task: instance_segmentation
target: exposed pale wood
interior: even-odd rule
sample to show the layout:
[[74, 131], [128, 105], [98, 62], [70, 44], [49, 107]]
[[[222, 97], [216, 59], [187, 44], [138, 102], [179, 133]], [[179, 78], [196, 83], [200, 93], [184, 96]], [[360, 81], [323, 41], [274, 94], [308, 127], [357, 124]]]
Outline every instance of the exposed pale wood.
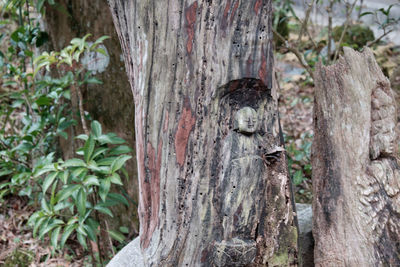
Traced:
[[271, 1], [261, 0], [241, 1], [237, 0], [207, 1], [157, 1], [109, 0], [122, 47], [135, 101], [135, 120], [140, 190], [140, 244], [146, 266], [236, 266], [251, 265], [285, 266], [297, 264], [297, 232], [294, 222], [292, 202], [285, 154], [282, 148], [278, 118], [276, 93], [273, 85], [273, 66], [271, 24]]
[[315, 240], [315, 262], [317, 266], [400, 266], [400, 170], [397, 158], [397, 144], [395, 136], [396, 112], [395, 102], [388, 79], [384, 76], [376, 62], [372, 52], [368, 48], [361, 54], [349, 48], [344, 48], [344, 55], [335, 65], [326, 67], [319, 65], [315, 75], [316, 85], [314, 119], [315, 133], [312, 151], [313, 183], [314, 200], [313, 205], [313, 233]]

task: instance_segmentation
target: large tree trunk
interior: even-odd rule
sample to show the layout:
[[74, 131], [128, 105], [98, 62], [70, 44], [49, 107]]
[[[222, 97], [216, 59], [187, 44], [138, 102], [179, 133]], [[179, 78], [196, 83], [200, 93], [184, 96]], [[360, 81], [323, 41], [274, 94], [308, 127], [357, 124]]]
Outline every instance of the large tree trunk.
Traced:
[[[88, 39], [96, 39], [104, 35], [112, 37], [104, 43], [108, 56], [108, 65], [102, 65], [97, 68], [95, 63], [89, 64], [89, 68], [95, 71], [96, 77], [101, 80], [103, 84], [90, 85], [83, 89], [84, 103], [84, 109], [95, 119], [101, 122], [104, 132], [114, 132], [127, 141], [130, 147], [134, 148], [135, 144], [134, 129], [134, 109], [132, 104], [133, 98], [122, 57], [121, 47], [113, 23], [111, 13], [107, 6], [107, 0], [57, 0], [55, 6], [46, 5], [46, 13], [44, 17], [44, 21], [50, 36], [51, 45], [53, 49], [58, 51], [67, 46], [72, 38], [82, 37], [88, 33], [94, 35]], [[134, 202], [128, 209], [124, 206], [113, 207], [114, 218], [105, 217], [108, 221], [110, 227], [129, 226], [133, 233], [138, 234], [139, 225], [137, 215], [137, 206], [133, 204], [138, 202], [137, 164], [135, 160], [126, 162], [130, 180], [124, 180], [127, 193]], [[74, 157], [74, 139], [70, 138], [67, 140], [61, 139], [61, 145], [63, 156], [67, 158]], [[82, 128], [78, 127], [69, 133], [75, 135], [82, 133]]]
[[314, 199], [313, 206], [313, 233], [315, 240], [315, 262], [317, 266], [400, 266], [400, 170], [397, 158], [397, 143], [395, 139], [396, 111], [395, 103], [389, 82], [381, 71], [369, 49], [361, 54], [349, 48], [345, 48], [343, 57], [335, 65], [326, 67], [318, 66], [315, 76], [316, 88], [314, 118], [315, 133], [312, 158]]
[[296, 263], [297, 230], [294, 225], [293, 209], [285, 154], [282, 148], [278, 118], [276, 93], [273, 84], [273, 66], [271, 24], [271, 1], [264, 0], [234, 1], [229, 0], [215, 1], [162, 1], [108, 0], [123, 49], [127, 68], [135, 100], [135, 119], [140, 192], [139, 212], [141, 253], [146, 266], [236, 266], [251, 265], [288, 266]]

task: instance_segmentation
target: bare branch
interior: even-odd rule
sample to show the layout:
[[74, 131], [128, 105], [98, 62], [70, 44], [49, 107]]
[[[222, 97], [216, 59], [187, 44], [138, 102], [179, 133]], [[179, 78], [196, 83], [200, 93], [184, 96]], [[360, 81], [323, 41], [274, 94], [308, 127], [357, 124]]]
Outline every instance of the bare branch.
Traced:
[[352, 5], [349, 12], [348, 11], [344, 27], [339, 40], [338, 46], [335, 50], [334, 61], [336, 61], [338, 54], [340, 50], [340, 44], [341, 44], [344, 37], [345, 33], [346, 32], [351, 20], [351, 15], [356, 3], [357, 3], [357, 0], [355, 0]]
[[327, 7], [328, 19], [328, 36], [327, 53], [327, 61], [329, 64], [330, 60], [331, 50], [332, 30], [332, 9], [334, 4], [334, 0], [330, 0], [329, 2], [329, 6]]
[[395, 30], [393, 29], [392, 29], [386, 32], [385, 28], [384, 30], [384, 33], [379, 37], [374, 40], [367, 43], [367, 47], [370, 47], [375, 44], [379, 42], [381, 39], [389, 34]]
[[304, 33], [304, 31], [307, 31], [307, 26], [309, 19], [312, 8], [315, 0], [312, 0], [308, 5], [308, 7], [306, 11], [304, 21], [303, 19], [302, 25], [300, 29], [300, 32], [298, 38], [297, 43], [300, 43], [302, 37]]
[[300, 63], [306, 70], [313, 79], [313, 71], [312, 69], [306, 61], [303, 56], [298, 49], [290, 45], [290, 43], [281, 35], [274, 29], [272, 29], [273, 33], [278, 39], [284, 43], [284, 47], [295, 55], [298, 59]]
[[83, 97], [80, 89], [79, 86], [72, 85], [74, 86], [71, 87], [74, 87], [76, 94], [77, 92], [78, 100], [78, 104], [81, 120], [83, 130], [86, 135], [89, 135], [89, 133], [84, 116], [83, 101]]

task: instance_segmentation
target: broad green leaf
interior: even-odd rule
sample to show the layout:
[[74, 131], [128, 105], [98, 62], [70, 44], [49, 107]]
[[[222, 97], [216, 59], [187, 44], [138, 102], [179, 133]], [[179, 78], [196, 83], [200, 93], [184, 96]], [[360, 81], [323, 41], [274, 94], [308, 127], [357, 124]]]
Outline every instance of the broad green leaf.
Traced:
[[44, 226], [40, 229], [38, 238], [41, 239], [44, 235], [52, 230], [56, 227], [65, 223], [63, 221], [58, 219], [53, 219], [55, 220], [51, 220], [48, 224]]
[[118, 146], [110, 150], [109, 155], [115, 155], [126, 154], [132, 152], [132, 149], [129, 147], [125, 145], [121, 145], [123, 146]]
[[126, 142], [124, 139], [120, 138], [113, 133], [107, 133], [109, 134], [104, 134], [99, 136], [97, 140], [101, 143], [103, 144], [107, 143], [108, 144], [122, 144]]
[[110, 36], [102, 36], [100, 37], [95, 41], [93, 45], [97, 45], [101, 43], [103, 43], [104, 40], [111, 38]]
[[90, 175], [86, 176], [83, 182], [84, 186], [90, 186], [94, 185], [98, 186], [100, 185], [99, 180], [97, 177], [98, 176], [93, 175]]
[[5, 176], [12, 173], [13, 171], [9, 169], [2, 169], [4, 170], [0, 170], [0, 177]]
[[96, 233], [96, 229], [93, 229], [91, 225], [85, 224], [82, 226], [84, 227], [89, 238], [91, 240], [95, 242], [97, 242]]
[[96, 162], [94, 160], [90, 160], [88, 163], [87, 167], [91, 170], [95, 172], [101, 171], [101, 170], [98, 166]]
[[43, 211], [38, 211], [34, 213], [33, 213], [28, 220], [27, 224], [30, 226], [34, 226], [36, 221], [40, 218], [42, 218], [44, 215]]
[[78, 177], [85, 176], [86, 172], [87, 172], [87, 168], [85, 167], [81, 167], [83, 168], [78, 168], [73, 171], [72, 174], [73, 177]]
[[58, 172], [54, 172], [50, 174], [46, 177], [46, 178], [43, 183], [43, 193], [45, 193], [49, 187], [54, 181], [58, 174]]
[[70, 185], [64, 188], [60, 191], [57, 193], [56, 198], [56, 202], [59, 202], [71, 196], [73, 192], [74, 192], [79, 189], [80, 185], [76, 185]]
[[51, 99], [45, 96], [41, 96], [35, 101], [38, 106], [47, 106], [51, 104], [52, 103]]
[[120, 194], [116, 193], [109, 193], [108, 196], [109, 199], [125, 204], [127, 206], [129, 206], [129, 204], [125, 197]]
[[108, 158], [104, 158], [97, 161], [97, 164], [100, 166], [109, 166], [113, 163], [116, 158], [117, 157], [106, 157]]
[[120, 232], [125, 233], [123, 234], [128, 234], [129, 233], [129, 229], [127, 228], [128, 227], [123, 226], [119, 227]]
[[86, 223], [92, 227], [92, 229], [96, 229], [98, 230], [100, 225], [99, 222], [90, 217], [89, 217], [86, 222]]
[[62, 166], [65, 167], [85, 167], [86, 165], [84, 161], [80, 159], [76, 158], [72, 158], [74, 159], [70, 159], [66, 161], [65, 162]]
[[116, 240], [120, 242], [121, 243], [123, 243], [125, 240], [125, 236], [121, 233], [117, 231], [109, 230], [108, 232], [111, 237]]
[[42, 9], [43, 5], [45, 2], [45, 0], [37, 0], [36, 4], [36, 8], [37, 12], [38, 12], [40, 13]]
[[85, 134], [82, 134], [75, 137], [77, 139], [85, 140], [85, 142], [88, 138], [89, 137]]
[[133, 157], [129, 155], [121, 155], [115, 159], [111, 165], [111, 173], [113, 173], [118, 170], [123, 166], [125, 162], [131, 158]]
[[54, 181], [56, 182], [53, 182], [51, 191], [50, 204], [51, 209], [54, 213], [54, 205], [56, 204], [55, 200], [56, 202], [55, 196], [56, 190], [58, 186], [58, 180]]
[[106, 178], [101, 181], [100, 186], [99, 194], [102, 200], [105, 201], [107, 196], [108, 195], [111, 183], [111, 179], [110, 178]]
[[75, 216], [73, 217], [72, 217], [68, 220], [67, 225], [77, 224], [75, 223], [78, 222], [79, 219]]
[[98, 156], [104, 153], [109, 149], [107, 148], [99, 148], [95, 149], [95, 150], [92, 156], [92, 159], [94, 159]]
[[76, 206], [77, 204], [77, 209], [80, 215], [83, 216], [85, 215], [86, 211], [86, 202], [87, 198], [86, 193], [83, 188], [80, 188], [78, 192]]
[[37, 232], [42, 225], [44, 225], [51, 219], [47, 217], [43, 217], [39, 218], [39, 219], [35, 221], [35, 223], [33, 231], [33, 237], [36, 237]]
[[120, 177], [118, 173], [114, 173], [109, 177], [111, 178], [111, 182], [115, 184], [122, 185], [123, 185], [123, 184]]
[[64, 201], [60, 202], [56, 205], [54, 207], [54, 211], [57, 211], [69, 208], [74, 205], [72, 202], [67, 201]]
[[42, 211], [43, 209], [46, 213], [51, 214], [51, 212], [50, 207], [49, 207], [47, 202], [44, 197], [43, 197], [41, 201], [41, 205]]
[[87, 248], [86, 239], [84, 235], [83, 235], [79, 232], [77, 232], [77, 237], [80, 244], [87, 250]]
[[84, 151], [84, 158], [85, 162], [89, 162], [89, 161], [94, 150], [95, 144], [95, 140], [94, 140], [92, 135], [90, 135], [88, 139], [89, 140], [86, 140], [83, 151]]
[[67, 184], [68, 182], [69, 175], [69, 171], [67, 170], [65, 170], [61, 175], [60, 173], [60, 177], [61, 177], [64, 184]]
[[77, 224], [71, 224], [67, 226], [64, 229], [64, 231], [60, 241], [60, 247], [63, 248], [65, 244], [66, 241], [71, 234], [78, 226]]
[[109, 215], [111, 217], [113, 217], [113, 215], [110, 209], [108, 209], [108, 208], [101, 205], [97, 205], [93, 208], [96, 210], [97, 210], [102, 213]]
[[57, 248], [58, 239], [60, 232], [62, 228], [61, 226], [58, 226], [52, 231], [51, 236], [51, 245], [54, 247], [52, 248]]
[[101, 125], [98, 121], [94, 120], [91, 124], [92, 132], [95, 137], [99, 137], [102, 133], [102, 129]]
[[77, 233], [79, 233], [83, 235], [83, 236], [87, 236], [87, 233], [84, 227], [83, 228], [83, 224], [79, 224], [78, 228], [76, 229], [77, 231]]
[[102, 84], [104, 83], [100, 80], [94, 77], [91, 77], [87, 79], [86, 78], [85, 82], [91, 84]]

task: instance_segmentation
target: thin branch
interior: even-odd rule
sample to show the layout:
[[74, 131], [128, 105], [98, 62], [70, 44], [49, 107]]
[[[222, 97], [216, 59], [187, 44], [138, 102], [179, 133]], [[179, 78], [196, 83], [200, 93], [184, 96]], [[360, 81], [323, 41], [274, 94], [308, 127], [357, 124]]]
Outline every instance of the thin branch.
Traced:
[[394, 29], [392, 29], [386, 32], [384, 28], [384, 33], [379, 37], [374, 40], [375, 41], [371, 41], [367, 43], [367, 47], [371, 47], [373, 45], [377, 43], [384, 37], [394, 31]]
[[300, 32], [298, 38], [297, 43], [300, 43], [302, 37], [304, 33], [304, 31], [307, 31], [307, 26], [309, 19], [312, 8], [315, 0], [312, 0], [308, 5], [308, 7], [306, 11], [304, 21], [303, 19], [302, 25], [300, 29]]
[[299, 51], [297, 48], [291, 46], [287, 40], [274, 29], [272, 29], [274, 35], [281, 41], [285, 44], [285, 48], [294, 54], [298, 59], [300, 63], [306, 70], [313, 79], [313, 73], [312, 69], [309, 65], [304, 58], [304, 57]]
[[110, 246], [113, 256], [115, 256], [115, 252], [113, 246], [113, 245], [109, 232], [109, 228], [107, 220], [104, 220], [106, 226], [107, 234], [109, 240], [108, 240], [110, 244]]
[[306, 32], [315, 50], [319, 49], [318, 48], [318, 47], [311, 35], [311, 34], [308, 28], [307, 27]]
[[77, 86], [73, 85], [74, 88], [78, 96], [78, 104], [81, 120], [83, 130], [86, 135], [89, 135], [89, 133], [84, 116], [83, 101], [83, 97], [81, 92], [79, 86]]
[[332, 9], [334, 4], [334, 0], [330, 0], [330, 3], [328, 8], [327, 6], [328, 20], [328, 36], [327, 53], [327, 60], [328, 64], [330, 62], [331, 50], [332, 32]]
[[361, 21], [361, 17], [363, 5], [364, 0], [360, 0], [360, 4], [357, 17], [357, 21], [359, 22]]
[[345, 33], [346, 32], [351, 20], [351, 15], [356, 3], [357, 3], [357, 0], [355, 0], [352, 5], [349, 12], [348, 11], [347, 16], [344, 27], [339, 40], [338, 46], [335, 50], [334, 61], [336, 61], [338, 54], [340, 50], [340, 44], [341, 44], [344, 37]]

